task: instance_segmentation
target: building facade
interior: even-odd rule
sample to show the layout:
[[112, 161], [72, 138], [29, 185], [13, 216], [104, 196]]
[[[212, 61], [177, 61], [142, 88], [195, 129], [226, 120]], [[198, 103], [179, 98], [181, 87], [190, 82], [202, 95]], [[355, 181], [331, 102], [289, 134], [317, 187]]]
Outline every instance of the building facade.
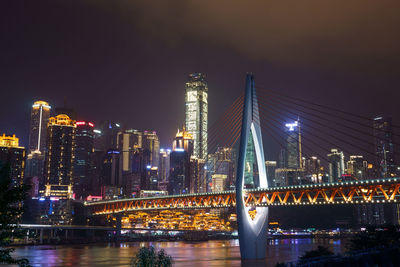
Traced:
[[208, 138], [207, 134], [208, 124], [208, 87], [207, 83], [205, 79], [205, 75], [201, 73], [194, 73], [190, 74], [185, 86], [185, 127], [188, 132], [192, 134], [193, 138], [194, 146], [194, 151], [193, 155], [198, 158], [206, 159], [207, 155], [207, 142]]
[[10, 176], [13, 185], [21, 185], [23, 182], [24, 176], [25, 162], [25, 158], [26, 152], [24, 147], [19, 146], [19, 139], [15, 135], [11, 136], [6, 136], [4, 133], [0, 138], [0, 166], [5, 166], [3, 165], [8, 164], [10, 169]]
[[375, 148], [375, 152], [377, 165], [379, 169], [379, 175], [382, 177], [391, 177], [396, 175], [397, 171], [397, 167], [395, 161], [395, 150], [393, 141], [393, 137], [392, 120], [390, 117], [384, 117], [380, 116], [373, 119], [373, 131]]
[[170, 177], [168, 185], [168, 191], [170, 195], [182, 194], [190, 192], [190, 160], [193, 153], [194, 147], [193, 138], [191, 134], [185, 130], [181, 131], [178, 130], [178, 132], [173, 142], [172, 148], [173, 147], [172, 151], [170, 155]]
[[339, 149], [331, 149], [331, 153], [327, 155], [327, 156], [329, 163], [329, 182], [337, 182], [341, 180], [343, 174], [345, 173], [344, 156], [343, 152], [338, 150]]
[[76, 199], [84, 199], [92, 193], [93, 164], [94, 162], [93, 156], [94, 148], [94, 124], [90, 122], [86, 121], [77, 121], [76, 124], [76, 135], [75, 142], [76, 146], [75, 150], [74, 173], [74, 191]]
[[47, 126], [48, 121], [50, 117], [51, 106], [47, 102], [43, 101], [35, 101], [32, 107], [31, 114], [30, 128], [29, 139], [29, 153], [32, 153], [34, 151], [40, 151], [43, 155], [46, 150]]
[[48, 151], [46, 152], [45, 171], [45, 185], [44, 196], [67, 198], [73, 198], [73, 170], [75, 159], [76, 122], [63, 113], [49, 119], [47, 131], [47, 139]]

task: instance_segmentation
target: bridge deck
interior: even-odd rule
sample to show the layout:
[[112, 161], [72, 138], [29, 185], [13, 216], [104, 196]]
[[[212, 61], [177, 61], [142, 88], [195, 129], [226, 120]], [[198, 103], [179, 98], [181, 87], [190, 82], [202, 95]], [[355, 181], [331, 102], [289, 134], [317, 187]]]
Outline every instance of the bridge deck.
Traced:
[[[333, 183], [301, 185], [278, 187], [251, 189], [246, 190], [244, 196], [246, 206], [261, 206], [292, 205], [320, 205], [343, 204], [387, 203], [394, 203], [400, 201], [400, 178], [397, 177], [393, 178]], [[234, 207], [236, 203], [235, 195], [235, 191], [223, 191], [225, 192], [206, 193], [175, 195], [145, 198], [132, 198], [90, 202], [85, 202], [85, 205], [90, 207], [94, 215], [104, 215], [118, 213], [131, 213], [139, 211], [176, 209], [195, 209], [218, 208], [225, 208]]]

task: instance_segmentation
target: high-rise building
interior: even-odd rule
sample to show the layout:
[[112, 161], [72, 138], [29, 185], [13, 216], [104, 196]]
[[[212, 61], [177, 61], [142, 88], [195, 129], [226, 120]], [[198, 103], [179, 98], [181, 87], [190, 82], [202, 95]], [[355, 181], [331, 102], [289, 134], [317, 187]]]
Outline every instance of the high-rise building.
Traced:
[[192, 134], [193, 138], [194, 146], [194, 151], [193, 155], [198, 158], [206, 159], [207, 155], [207, 144], [208, 136], [207, 138], [208, 118], [208, 87], [207, 83], [205, 79], [205, 75], [201, 73], [194, 73], [189, 75], [188, 81], [186, 82], [185, 89], [186, 93], [185, 94], [185, 126], [187, 131]]
[[305, 177], [309, 183], [322, 183], [323, 181], [323, 174], [321, 168], [321, 164], [320, 159], [314, 156], [305, 159], [304, 164], [305, 173]]
[[23, 183], [25, 163], [25, 148], [20, 146], [19, 145], [19, 139], [15, 135], [11, 136], [6, 136], [4, 133], [0, 138], [0, 166], [7, 164], [9, 164], [10, 170], [10, 177], [12, 181], [13, 185], [19, 185]]
[[339, 149], [331, 149], [331, 153], [327, 155], [329, 162], [329, 182], [336, 182], [340, 180], [345, 172], [344, 161], [344, 156], [343, 152], [338, 150]]
[[160, 145], [159, 139], [155, 131], [144, 131], [143, 134], [143, 142], [142, 147], [145, 152], [147, 150], [150, 155], [150, 161], [151, 162], [147, 163], [153, 167], [158, 167], [159, 163], [159, 159]]
[[277, 162], [275, 161], [267, 161], [265, 162], [266, 166], [266, 173], [268, 181], [268, 185], [271, 187], [276, 186], [275, 173], [275, 171], [277, 167]]
[[176, 137], [173, 142], [173, 147], [172, 151], [170, 155], [170, 177], [168, 187], [168, 191], [170, 195], [188, 193], [190, 189], [188, 185], [190, 185], [189, 178], [190, 180], [190, 159], [192, 155], [193, 151], [193, 138], [191, 134], [184, 130], [181, 132], [178, 130]]
[[159, 166], [158, 170], [159, 174], [159, 182], [167, 182], [169, 177], [170, 163], [170, 156], [171, 150], [169, 149], [165, 149], [161, 148], [160, 151], [159, 162]]
[[287, 168], [297, 168], [295, 169], [303, 168], [302, 164], [301, 147], [301, 138], [300, 125], [299, 121], [295, 121], [295, 122], [285, 124], [287, 135], [287, 150], [286, 148], [287, 154], [286, 158], [287, 160]]
[[29, 139], [29, 153], [32, 153], [34, 151], [40, 151], [43, 155], [46, 150], [47, 125], [50, 115], [51, 106], [47, 102], [43, 101], [35, 101], [32, 107], [31, 114], [30, 128]]
[[121, 153], [121, 157], [122, 165], [121, 163], [122, 170], [120, 170], [124, 173], [125, 172], [131, 172], [132, 168], [132, 156], [135, 151], [142, 148], [142, 143], [143, 133], [135, 129], [128, 129], [118, 133], [117, 144], [118, 148]]
[[356, 179], [357, 180], [363, 180], [367, 179], [368, 164], [366, 160], [364, 160], [363, 156], [359, 155], [351, 155], [349, 161], [347, 161], [347, 174]]
[[37, 151], [33, 151], [29, 154], [27, 155], [25, 171], [25, 183], [30, 184], [31, 186], [31, 193], [30, 193], [32, 197], [37, 197], [39, 192], [39, 187], [43, 188], [45, 183], [44, 176], [45, 154], [41, 153], [38, 149]]
[[389, 117], [383, 117], [375, 117], [373, 121], [373, 131], [375, 147], [375, 152], [377, 160], [377, 165], [379, 168], [380, 176], [385, 177], [391, 177], [396, 175], [396, 166], [395, 162], [393, 138], [392, 119]]
[[101, 179], [102, 197], [108, 199], [116, 197], [121, 195], [122, 182], [122, 178], [120, 175], [120, 151], [111, 149], [106, 152], [106, 153], [103, 159], [103, 163], [101, 167], [102, 171]]
[[76, 123], [65, 114], [61, 114], [49, 119], [47, 131], [47, 142], [48, 150], [46, 154], [45, 171], [45, 187], [44, 196], [51, 196], [63, 198], [73, 198], [73, 169], [75, 158]]
[[76, 121], [76, 135], [75, 142], [76, 146], [75, 150], [74, 173], [74, 191], [76, 199], [85, 199], [88, 195], [93, 194], [92, 191], [93, 166], [94, 138], [94, 124], [90, 122], [86, 121]]
[[121, 125], [118, 123], [113, 122], [109, 120], [105, 120], [107, 121], [102, 121], [99, 125], [94, 131], [95, 135], [95, 139], [94, 146], [96, 151], [103, 151], [105, 152], [111, 149], [116, 149], [118, 148], [118, 144], [117, 140], [118, 138], [118, 134], [121, 130]]
[[[190, 164], [189, 168], [190, 170], [190, 174], [189, 179], [186, 179], [186, 188], [189, 188], [189, 193], [203, 193], [207, 192], [207, 183], [205, 167], [206, 166], [205, 161], [206, 160], [195, 158], [197, 157], [192, 156], [190, 159]], [[225, 188], [225, 184], [224, 183], [223, 188]]]
[[208, 158], [208, 163], [207, 170], [210, 177], [211, 175], [211, 181], [214, 174], [221, 174], [226, 175], [226, 179], [224, 179], [225, 183], [223, 188], [226, 190], [234, 190], [235, 186], [235, 180], [236, 175], [235, 170], [235, 158], [236, 160], [235, 151], [233, 148], [225, 147], [218, 147], [216, 152], [214, 154], [210, 154]]

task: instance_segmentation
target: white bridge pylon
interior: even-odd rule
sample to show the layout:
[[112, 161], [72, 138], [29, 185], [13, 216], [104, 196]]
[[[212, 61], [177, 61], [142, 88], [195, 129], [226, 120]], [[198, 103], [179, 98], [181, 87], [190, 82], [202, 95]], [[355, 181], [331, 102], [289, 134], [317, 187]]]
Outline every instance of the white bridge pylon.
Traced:
[[247, 74], [241, 133], [237, 171], [236, 190], [236, 204], [238, 223], [238, 230], [241, 258], [250, 260], [255, 259], [264, 259], [266, 254], [266, 240], [268, 216], [268, 207], [246, 207], [244, 191], [245, 188], [267, 188], [268, 184], [267, 180], [262, 138], [261, 133], [258, 105], [254, 83], [254, 78], [252, 74]]

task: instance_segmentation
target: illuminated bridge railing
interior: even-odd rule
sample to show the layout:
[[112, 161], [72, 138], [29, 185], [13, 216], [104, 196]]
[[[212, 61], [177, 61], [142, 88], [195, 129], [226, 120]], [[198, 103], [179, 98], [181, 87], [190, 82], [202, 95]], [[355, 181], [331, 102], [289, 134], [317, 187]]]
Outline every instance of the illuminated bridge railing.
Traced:
[[[279, 206], [302, 205], [320, 205], [343, 204], [389, 203], [393, 203], [400, 202], [400, 178], [395, 178], [342, 182], [337, 183], [315, 184], [291, 186], [254, 189], [246, 190], [244, 197], [246, 206]], [[222, 208], [234, 207], [236, 203], [235, 191], [225, 191], [223, 192], [176, 195], [147, 198], [134, 198], [89, 202], [84, 204], [89, 207], [94, 215], [104, 215], [118, 213], [132, 213], [138, 211], [157, 210], [180, 209], [191, 209]]]

